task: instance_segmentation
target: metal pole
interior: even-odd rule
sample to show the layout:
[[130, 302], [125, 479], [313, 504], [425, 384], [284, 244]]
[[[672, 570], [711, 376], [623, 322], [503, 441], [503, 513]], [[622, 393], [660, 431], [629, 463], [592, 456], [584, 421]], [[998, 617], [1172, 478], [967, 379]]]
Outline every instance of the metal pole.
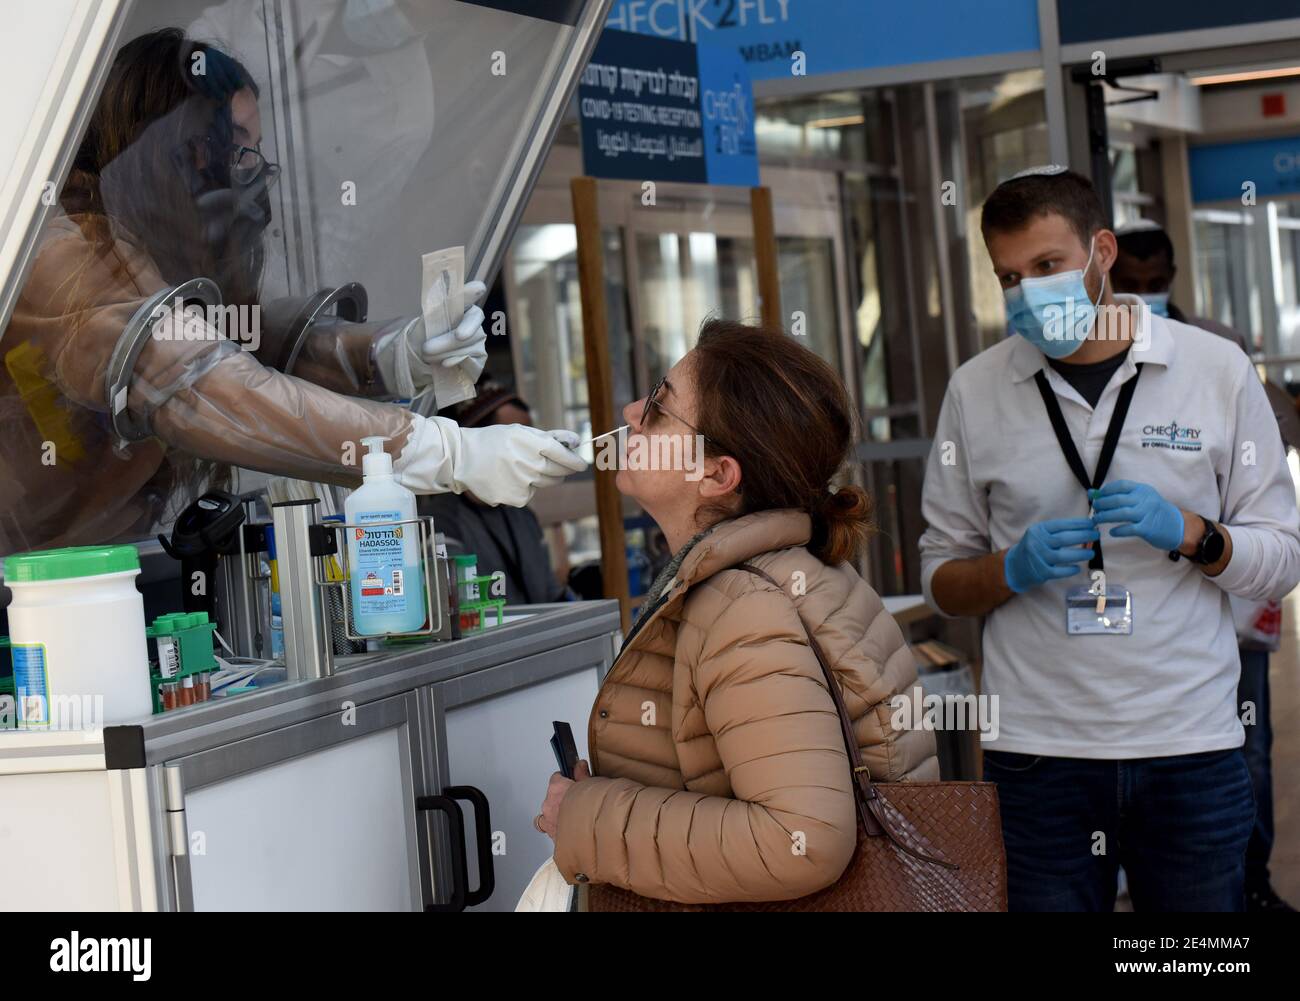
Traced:
[[294, 681], [326, 677], [333, 674], [332, 642], [328, 632], [323, 595], [316, 582], [309, 527], [316, 521], [317, 498], [307, 500], [283, 502], [272, 505], [282, 612], [287, 680]]
[[929, 203], [931, 207], [935, 244], [935, 263], [940, 295], [941, 320], [943, 327], [946, 359], [950, 377], [960, 364], [955, 312], [955, 300], [951, 271], [951, 251], [944, 208], [939, 201], [943, 183], [941, 150], [938, 135], [937, 111], [934, 82], [926, 82], [923, 87], [925, 118], [925, 131], [930, 174]]
[[774, 209], [771, 189], [767, 187], [753, 187], [750, 192], [756, 268], [762, 321], [765, 326], [784, 330], [779, 277], [779, 264], [774, 222]]
[[1050, 160], [1055, 164], [1069, 165], [1069, 151], [1063, 69], [1061, 62], [1057, 0], [1038, 0], [1039, 29], [1043, 68], [1044, 96]]

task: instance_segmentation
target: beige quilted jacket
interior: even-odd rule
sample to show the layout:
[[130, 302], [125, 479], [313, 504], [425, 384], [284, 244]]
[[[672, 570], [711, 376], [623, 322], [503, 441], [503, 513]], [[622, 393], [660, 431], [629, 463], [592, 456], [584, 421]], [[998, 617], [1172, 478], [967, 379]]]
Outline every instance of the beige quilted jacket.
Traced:
[[[554, 861], [569, 882], [611, 883], [647, 896], [690, 903], [792, 899], [821, 889], [839, 878], [853, 853], [857, 836], [848, 762], [834, 706], [799, 619], [811, 629], [836, 672], [866, 765], [877, 782], [938, 779], [933, 732], [893, 730], [889, 699], [911, 687], [917, 675], [911, 652], [880, 598], [850, 565], [826, 566], [807, 551], [811, 522], [805, 513], [786, 510], [761, 512], [721, 524], [691, 550], [651, 617], [633, 634], [600, 689], [590, 718], [588, 739], [593, 776], [568, 789], [559, 814]], [[753, 573], [727, 568], [749, 561], [783, 585], [779, 590]]]

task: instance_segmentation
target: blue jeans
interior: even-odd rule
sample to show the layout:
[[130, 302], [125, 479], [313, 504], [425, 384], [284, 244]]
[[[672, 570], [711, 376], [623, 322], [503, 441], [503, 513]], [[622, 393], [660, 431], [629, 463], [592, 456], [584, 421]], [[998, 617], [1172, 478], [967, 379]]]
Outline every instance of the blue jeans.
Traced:
[[1008, 864], [1009, 905], [1012, 911], [1114, 911], [1119, 865], [1124, 866], [1135, 911], [1238, 911], [1244, 909], [1245, 852], [1256, 817], [1250, 774], [1240, 749], [1168, 757], [1118, 760], [1075, 759], [991, 751], [984, 752], [984, 778], [997, 783]]
[[1255, 723], [1246, 727], [1246, 741], [1242, 748], [1251, 777], [1258, 809], [1257, 818], [1246, 853], [1246, 884], [1248, 890], [1262, 890], [1270, 885], [1269, 860], [1274, 840], [1271, 752], [1272, 738], [1268, 673], [1270, 653], [1266, 651], [1241, 648], [1241, 673], [1238, 689], [1238, 710], [1245, 701], [1255, 705]]

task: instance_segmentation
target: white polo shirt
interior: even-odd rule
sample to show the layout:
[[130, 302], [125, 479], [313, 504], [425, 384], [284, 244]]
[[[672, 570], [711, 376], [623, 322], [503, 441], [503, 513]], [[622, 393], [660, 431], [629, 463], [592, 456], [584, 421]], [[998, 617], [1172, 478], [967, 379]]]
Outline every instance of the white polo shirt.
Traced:
[[[1152, 316], [1149, 340], [1135, 343], [1093, 409], [1024, 337], [1012, 336], [962, 365], [948, 386], [926, 471], [922, 510], [929, 525], [920, 542], [924, 594], [935, 610], [932, 575], [944, 562], [1010, 548], [1037, 521], [1088, 515], [1088, 497], [1066, 464], [1033, 376], [1045, 370], [1087, 471], [1094, 472], [1121, 385], [1144, 365], [1107, 479], [1146, 482], [1173, 504], [1228, 526], [1234, 549], [1229, 565], [1215, 579], [1137, 538], [1110, 538], [1110, 525], [1101, 526], [1107, 583], [1132, 591], [1134, 624], [1131, 636], [1065, 634], [1065, 593], [1088, 582], [1086, 562], [1078, 575], [1015, 595], [988, 615], [983, 638], [983, 693], [998, 697], [1000, 736], [984, 745], [995, 750], [1079, 758], [1136, 758], [1187, 754], [1236, 747], [1245, 740], [1234, 702], [1240, 667], [1228, 593], [1255, 600], [1284, 597], [1300, 580], [1300, 516], [1275, 417], [1249, 359], [1234, 344], [1202, 329]], [[1137, 304], [1136, 296], [1116, 296], [1116, 300]]]

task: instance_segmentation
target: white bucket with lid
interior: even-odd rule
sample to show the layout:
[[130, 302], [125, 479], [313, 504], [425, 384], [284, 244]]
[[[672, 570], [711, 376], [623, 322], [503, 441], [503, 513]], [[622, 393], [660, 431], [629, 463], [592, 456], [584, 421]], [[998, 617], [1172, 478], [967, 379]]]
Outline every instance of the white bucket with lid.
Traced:
[[13, 555], [4, 558], [4, 582], [13, 595], [8, 612], [18, 727], [31, 730], [86, 730], [148, 718], [152, 711], [143, 600], [134, 583], [140, 571], [138, 551], [130, 544], [57, 549]]

